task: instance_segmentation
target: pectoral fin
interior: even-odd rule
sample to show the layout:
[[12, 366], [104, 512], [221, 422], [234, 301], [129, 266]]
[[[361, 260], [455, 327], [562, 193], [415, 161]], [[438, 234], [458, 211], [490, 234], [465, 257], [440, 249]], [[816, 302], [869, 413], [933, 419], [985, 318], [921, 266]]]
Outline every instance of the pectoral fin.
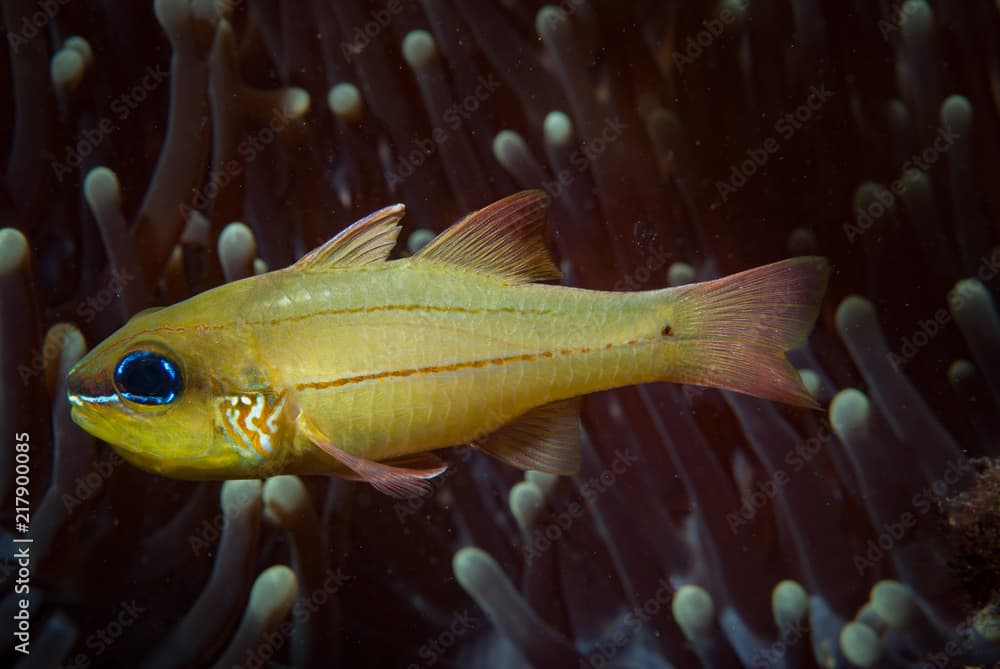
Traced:
[[561, 475], [569, 475], [578, 471], [581, 461], [581, 448], [579, 420], [581, 404], [580, 398], [571, 398], [535, 408], [497, 431], [473, 442], [473, 446], [516, 467]]
[[395, 459], [396, 464], [392, 465], [372, 460], [351, 454], [331, 443], [305, 414], [300, 414], [297, 423], [299, 432], [319, 448], [341, 463], [353, 472], [358, 480], [366, 481], [382, 492], [394, 497], [410, 497], [430, 492], [431, 486], [427, 480], [438, 476], [447, 469], [447, 465], [435, 455], [428, 453], [410, 455]]

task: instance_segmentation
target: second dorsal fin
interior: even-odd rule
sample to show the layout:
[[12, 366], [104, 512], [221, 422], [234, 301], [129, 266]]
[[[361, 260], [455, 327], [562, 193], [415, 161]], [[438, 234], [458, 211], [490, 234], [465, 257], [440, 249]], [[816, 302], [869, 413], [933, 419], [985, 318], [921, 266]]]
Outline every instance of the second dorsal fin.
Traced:
[[548, 198], [542, 190], [526, 190], [504, 198], [468, 215], [441, 233], [415, 255], [417, 259], [449, 264], [495, 276], [511, 284], [525, 283], [559, 278], [561, 274], [553, 262], [546, 248], [542, 237]]
[[320, 246], [309, 252], [292, 265], [290, 269], [297, 270], [324, 269], [339, 267], [358, 266], [385, 260], [394, 246], [400, 230], [399, 222], [405, 214], [405, 205], [396, 204], [381, 209], [357, 221]]

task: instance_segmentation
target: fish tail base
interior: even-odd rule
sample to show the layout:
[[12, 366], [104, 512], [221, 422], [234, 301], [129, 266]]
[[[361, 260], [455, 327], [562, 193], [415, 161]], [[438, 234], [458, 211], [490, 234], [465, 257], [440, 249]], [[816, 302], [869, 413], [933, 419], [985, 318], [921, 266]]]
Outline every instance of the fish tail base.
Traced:
[[676, 343], [668, 381], [727, 389], [762, 398], [816, 409], [819, 405], [806, 389], [798, 372], [787, 359], [785, 352], [804, 343], [817, 316], [829, 274], [828, 262], [820, 257], [797, 257], [748, 270], [720, 279], [664, 290], [673, 304], [674, 322], [668, 328]]

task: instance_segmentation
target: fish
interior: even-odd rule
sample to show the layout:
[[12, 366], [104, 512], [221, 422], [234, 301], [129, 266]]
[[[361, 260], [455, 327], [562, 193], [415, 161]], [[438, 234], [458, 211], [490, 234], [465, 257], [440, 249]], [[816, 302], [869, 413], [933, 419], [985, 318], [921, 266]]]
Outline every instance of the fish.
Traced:
[[581, 396], [634, 383], [673, 382], [725, 389], [801, 407], [819, 407], [785, 354], [805, 341], [817, 316], [830, 271], [823, 257], [794, 257], [710, 281], [632, 292], [590, 290], [547, 283], [561, 277], [545, 243], [547, 195], [540, 190], [518, 192], [464, 216], [413, 255], [390, 260], [406, 207], [394, 204], [362, 218], [290, 266], [215, 287], [176, 304], [140, 312], [81, 359], [67, 375], [67, 393], [73, 421], [141, 469], [181, 480], [259, 478], [280, 474], [333, 475], [366, 482], [395, 498], [423, 494], [448, 466], [435, 450], [467, 444], [514, 467], [564, 475], [575, 474], [581, 463]]

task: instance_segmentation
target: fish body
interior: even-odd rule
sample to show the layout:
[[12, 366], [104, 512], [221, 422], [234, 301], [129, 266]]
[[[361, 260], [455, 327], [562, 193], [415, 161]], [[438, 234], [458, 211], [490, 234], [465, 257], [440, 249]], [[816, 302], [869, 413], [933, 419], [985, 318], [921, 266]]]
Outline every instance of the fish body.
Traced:
[[[359, 222], [289, 268], [220, 286], [176, 305], [138, 315], [79, 363], [68, 379], [74, 419], [140, 467], [182, 478], [242, 478], [282, 473], [337, 474], [367, 480], [390, 494], [410, 494], [445, 467], [430, 451], [468, 442], [516, 466], [566, 474], [579, 465], [578, 397], [594, 391], [652, 381], [671, 380], [725, 387], [803, 405], [813, 403], [783, 353], [807, 334], [825, 285], [826, 267], [821, 258], [796, 258], [714, 282], [634, 293], [604, 292], [535, 283], [558, 276], [541, 242], [545, 197], [535, 190], [504, 199], [462, 220], [413, 257], [387, 261], [403, 207], [388, 207]], [[127, 396], [129, 384], [150, 395]]]

